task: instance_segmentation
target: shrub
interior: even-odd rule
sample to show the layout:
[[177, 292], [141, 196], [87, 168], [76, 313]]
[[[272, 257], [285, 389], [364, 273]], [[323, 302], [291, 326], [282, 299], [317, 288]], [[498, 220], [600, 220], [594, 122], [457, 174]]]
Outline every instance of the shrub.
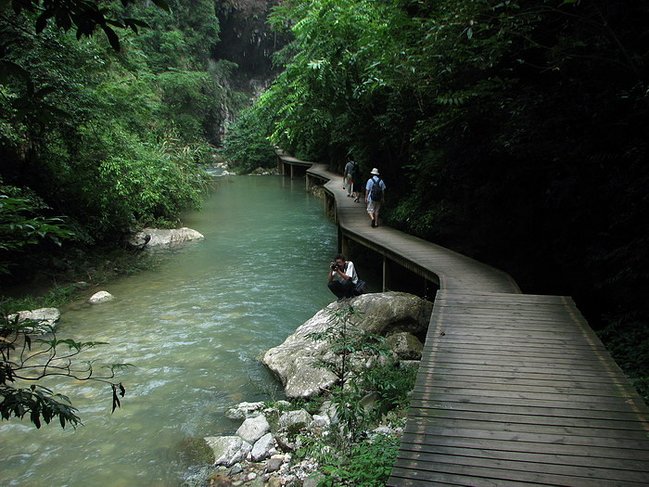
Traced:
[[345, 461], [338, 463], [332, 463], [321, 465], [320, 471], [326, 475], [317, 485], [321, 486], [333, 486], [346, 485], [370, 487], [375, 486], [384, 486], [390, 474], [392, 466], [395, 462], [399, 446], [399, 439], [393, 436], [379, 435], [374, 438], [357, 444], [352, 447], [350, 456]]
[[222, 153], [236, 171], [247, 174], [259, 167], [269, 168], [274, 166], [276, 155], [273, 147], [265, 134], [267, 133], [260, 118], [255, 111], [248, 109], [242, 111], [237, 120], [229, 129]]

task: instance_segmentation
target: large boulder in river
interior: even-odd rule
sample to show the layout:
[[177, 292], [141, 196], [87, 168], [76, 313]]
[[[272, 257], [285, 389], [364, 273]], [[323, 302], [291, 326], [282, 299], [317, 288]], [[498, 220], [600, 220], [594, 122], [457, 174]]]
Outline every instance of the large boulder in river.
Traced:
[[408, 332], [416, 336], [424, 336], [432, 313], [432, 303], [414, 295], [398, 292], [366, 294], [344, 301], [331, 303], [302, 325], [280, 345], [267, 351], [262, 358], [262, 362], [279, 377], [285, 389], [286, 396], [293, 398], [314, 396], [337, 382], [333, 373], [317, 365], [318, 361], [330, 359], [330, 344], [325, 340], [316, 340], [310, 335], [324, 332], [329, 329], [351, 308], [354, 312], [348, 315], [349, 324], [365, 332], [386, 336], [401, 332]]
[[202, 234], [195, 230], [185, 227], [175, 229], [164, 229], [146, 228], [132, 236], [129, 240], [129, 244], [136, 248], [159, 247], [170, 246], [194, 240], [199, 240], [205, 238]]

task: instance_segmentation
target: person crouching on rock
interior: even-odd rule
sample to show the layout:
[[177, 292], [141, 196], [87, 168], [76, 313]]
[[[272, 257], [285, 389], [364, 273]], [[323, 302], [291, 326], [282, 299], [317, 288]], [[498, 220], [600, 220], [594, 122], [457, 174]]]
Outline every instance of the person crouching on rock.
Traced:
[[349, 298], [358, 295], [356, 291], [356, 285], [358, 278], [353, 262], [347, 261], [341, 253], [335, 256], [334, 261], [330, 263], [330, 268], [328, 276], [328, 288], [340, 299]]

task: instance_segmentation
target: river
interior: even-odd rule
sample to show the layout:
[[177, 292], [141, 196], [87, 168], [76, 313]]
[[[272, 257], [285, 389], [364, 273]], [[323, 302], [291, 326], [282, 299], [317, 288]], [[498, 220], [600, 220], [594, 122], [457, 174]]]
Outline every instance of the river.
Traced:
[[103, 288], [115, 295], [115, 301], [100, 305], [76, 305], [64, 311], [58, 330], [59, 337], [110, 342], [87, 353], [83, 358], [108, 363], [132, 363], [135, 367], [119, 373], [127, 392], [121, 408], [110, 414], [110, 390], [105, 385], [67, 382], [55, 388], [78, 406], [84, 426], [62, 430], [57, 422], [37, 430], [27, 421], [0, 422], [0, 486], [138, 487], [143, 486], [176, 486], [193, 460], [189, 452], [205, 436], [232, 434], [239, 424], [225, 418], [224, 411], [237, 402], [282, 398], [275, 381], [257, 359], [263, 351], [282, 342], [294, 329], [334, 299], [326, 287], [327, 264], [336, 249], [336, 228], [324, 215], [321, 201], [306, 193], [303, 180], [291, 181], [278, 176], [226, 176], [221, 179], [201, 211], [186, 215], [182, 223], [205, 234], [205, 239], [161, 254], [155, 268], [113, 282]]

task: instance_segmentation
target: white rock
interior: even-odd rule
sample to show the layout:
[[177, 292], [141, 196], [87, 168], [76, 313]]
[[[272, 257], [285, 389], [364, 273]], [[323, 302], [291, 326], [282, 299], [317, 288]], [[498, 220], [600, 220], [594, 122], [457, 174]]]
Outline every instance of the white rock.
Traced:
[[324, 401], [319, 411], [321, 415], [326, 416], [329, 418], [331, 424], [337, 424], [339, 421], [337, 410], [335, 405], [330, 401]]
[[146, 228], [136, 234], [130, 238], [129, 243], [134, 246], [142, 248], [171, 246], [193, 240], [199, 240], [205, 237], [195, 230], [185, 227], [177, 229], [164, 229]]
[[308, 426], [312, 421], [312, 417], [305, 409], [301, 409], [297, 410], [290, 411], [283, 413], [279, 420], [279, 426], [282, 428], [300, 428]]
[[242, 402], [236, 406], [227, 410], [225, 416], [231, 419], [244, 419], [252, 417], [257, 416], [262, 413], [259, 412], [264, 408], [264, 402]]
[[388, 426], [382, 425], [372, 430], [372, 433], [379, 435], [390, 435], [394, 434], [394, 430]]
[[204, 439], [208, 445], [213, 450], [215, 458], [214, 466], [224, 465], [229, 467], [245, 459], [253, 447], [249, 443], [243, 440], [238, 436], [221, 436], [219, 437], [205, 437]]
[[272, 433], [267, 433], [254, 443], [251, 453], [251, 457], [254, 462], [258, 462], [267, 458], [271, 455], [271, 451], [274, 446], [274, 439]]
[[310, 428], [326, 428], [330, 426], [331, 425], [331, 421], [328, 415], [313, 415], [313, 419], [310, 425]]
[[91, 296], [88, 301], [91, 304], [99, 304], [111, 301], [115, 298], [114, 297], [113, 295], [106, 291], [99, 291]]
[[391, 335], [386, 339], [386, 343], [399, 358], [405, 360], [420, 360], [422, 355], [423, 345], [419, 339], [410, 333], [406, 332], [399, 332]]
[[277, 457], [271, 457], [266, 464], [266, 468], [265, 471], [269, 473], [278, 471], [281, 467], [284, 462], [283, 463], [283, 458]]
[[247, 418], [237, 430], [235, 434], [251, 444], [253, 444], [263, 436], [270, 431], [270, 426], [264, 415], [260, 415], [252, 418]]

